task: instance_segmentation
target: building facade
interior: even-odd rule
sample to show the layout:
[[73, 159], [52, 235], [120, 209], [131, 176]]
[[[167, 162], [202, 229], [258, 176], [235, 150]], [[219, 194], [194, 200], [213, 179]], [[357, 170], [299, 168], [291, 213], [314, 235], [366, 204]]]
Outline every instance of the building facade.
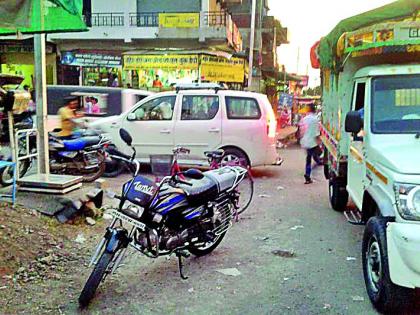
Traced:
[[[242, 51], [242, 37], [231, 17], [221, 6], [218, 0], [136, 0], [138, 1], [122, 0], [115, 2], [97, 0], [85, 1], [84, 6], [85, 21], [90, 30], [82, 33], [50, 34], [48, 38], [57, 45], [59, 58], [58, 84], [111, 85], [142, 87], [151, 83], [157, 74], [166, 86], [180, 82], [191, 82], [203, 80], [200, 67], [187, 68], [175, 65], [166, 66], [159, 55], [174, 55], [173, 60], [177, 60], [176, 56], [185, 54], [194, 55], [209, 52], [211, 57], [215, 54], [222, 59]], [[134, 52], [138, 60], [147, 55], [157, 55], [160, 60], [154, 69], [149, 62], [147, 66], [134, 68], [132, 62], [128, 67], [124, 66], [124, 54]], [[225, 81], [229, 83], [230, 74]]]

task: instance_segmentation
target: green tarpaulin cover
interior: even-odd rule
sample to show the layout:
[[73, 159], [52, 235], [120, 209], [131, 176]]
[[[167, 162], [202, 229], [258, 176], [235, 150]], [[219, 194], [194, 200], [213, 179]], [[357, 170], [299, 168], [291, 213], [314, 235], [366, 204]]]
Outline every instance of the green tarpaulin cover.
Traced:
[[30, 19], [29, 19], [31, 11], [31, 1], [27, 0], [0, 0], [0, 27], [14, 28], [19, 27], [19, 28], [26, 27], [30, 27]]
[[390, 4], [343, 20], [325, 37], [321, 39], [318, 51], [320, 62], [322, 68], [334, 68], [334, 62], [336, 54], [336, 46], [338, 40], [343, 33], [354, 31], [360, 28], [389, 20], [412, 16], [420, 10], [420, 0], [400, 0]]
[[60, 32], [83, 31], [87, 29], [82, 16], [83, 0], [0, 0], [0, 35], [6, 35], [20, 33]]

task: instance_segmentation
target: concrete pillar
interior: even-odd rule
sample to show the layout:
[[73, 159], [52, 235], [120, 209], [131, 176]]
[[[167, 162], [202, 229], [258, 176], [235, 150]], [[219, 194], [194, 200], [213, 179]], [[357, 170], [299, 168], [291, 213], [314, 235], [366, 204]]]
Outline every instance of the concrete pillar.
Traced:
[[210, 0], [201, 0], [201, 11], [208, 12], [210, 7]]

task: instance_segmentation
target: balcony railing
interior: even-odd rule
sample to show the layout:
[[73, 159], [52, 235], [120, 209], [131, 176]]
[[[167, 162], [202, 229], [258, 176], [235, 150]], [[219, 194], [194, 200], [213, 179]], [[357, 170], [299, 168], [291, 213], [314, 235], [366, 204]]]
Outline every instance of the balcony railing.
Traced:
[[85, 22], [87, 26], [104, 26], [111, 27], [120, 26], [124, 26], [124, 13], [123, 13], [117, 12], [119, 13], [94, 13], [87, 15], [84, 16]]
[[218, 11], [213, 12], [209, 11], [211, 12], [202, 12], [203, 23], [206, 25], [211, 26], [217, 26], [215, 27], [222, 26], [226, 26], [227, 24], [227, 13]]
[[159, 14], [157, 13], [131, 13], [129, 14], [130, 22], [130, 26], [145, 27], [158, 27], [159, 25]]

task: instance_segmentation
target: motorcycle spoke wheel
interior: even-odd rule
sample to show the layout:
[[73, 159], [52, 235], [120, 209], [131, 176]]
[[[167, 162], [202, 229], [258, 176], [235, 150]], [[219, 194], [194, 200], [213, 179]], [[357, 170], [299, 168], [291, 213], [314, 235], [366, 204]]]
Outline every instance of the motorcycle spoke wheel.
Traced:
[[83, 174], [83, 181], [86, 182], [92, 182], [101, 177], [103, 174], [105, 170], [105, 166], [106, 167], [104, 162], [100, 163], [102, 164], [99, 164], [95, 172], [94, 172], [87, 174]]
[[86, 307], [90, 302], [93, 298], [99, 285], [110, 271], [109, 265], [114, 257], [114, 253], [103, 252], [87, 281], [80, 295], [78, 300], [81, 307]]
[[[1, 170], [0, 179], [0, 181], [3, 186], [8, 186], [12, 184], [13, 182], [13, 167], [8, 166]], [[29, 168], [29, 163], [28, 163], [24, 161], [20, 163], [19, 164], [19, 177], [23, 177], [26, 173]]]
[[252, 200], [254, 192], [254, 182], [250, 174], [248, 172], [247, 174], [240, 184], [238, 185], [237, 190], [239, 194], [239, 198], [237, 206], [238, 206], [237, 213], [240, 214], [244, 212], [249, 206]]
[[202, 246], [191, 245], [188, 247], [188, 251], [195, 256], [199, 257], [204, 256], [210, 253], [215, 249], [216, 249], [223, 239], [226, 233], [227, 232], [225, 232], [221, 234], [216, 236], [211, 242], [208, 242]]

